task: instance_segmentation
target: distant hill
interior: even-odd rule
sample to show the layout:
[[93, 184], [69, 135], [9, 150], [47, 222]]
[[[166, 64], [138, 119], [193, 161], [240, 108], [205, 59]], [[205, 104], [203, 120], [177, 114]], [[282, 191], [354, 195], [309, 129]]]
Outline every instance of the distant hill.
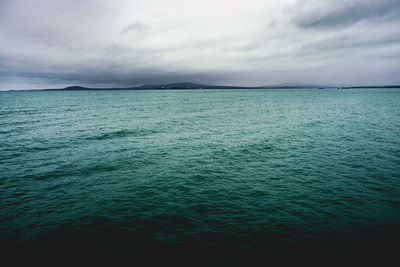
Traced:
[[62, 89], [44, 89], [47, 90], [69, 90], [73, 91], [86, 90], [154, 90], [181, 89], [238, 89], [253, 88], [257, 88], [255, 87], [249, 87], [227, 86], [209, 85], [186, 82], [185, 82], [180, 83], [161, 84], [157, 85], [144, 85], [136, 87], [113, 88], [91, 88], [79, 86], [72, 86], [66, 87]]
[[174, 83], [158, 85], [145, 85], [138, 87], [140, 88], [153, 89], [157, 88], [157, 89], [161, 88], [166, 89], [175, 89], [184, 88], [184, 89], [188, 88], [192, 89], [193, 88], [201, 88], [208, 87], [208, 85], [193, 83], [185, 82], [181, 82], [183, 83]]
[[242, 87], [232, 86], [210, 85], [200, 84], [187, 82], [184, 82], [180, 83], [175, 83], [156, 85], [144, 85], [137, 88], [148, 89], [227, 89], [250, 88], [248, 87]]
[[79, 86], [70, 86], [68, 87], [67, 87], [61, 90], [91, 90], [90, 88]]

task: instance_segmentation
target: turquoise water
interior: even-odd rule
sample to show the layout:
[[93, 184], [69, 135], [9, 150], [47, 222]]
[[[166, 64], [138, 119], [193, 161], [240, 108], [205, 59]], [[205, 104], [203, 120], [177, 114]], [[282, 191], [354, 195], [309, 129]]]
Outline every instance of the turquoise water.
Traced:
[[228, 264], [282, 263], [288, 260], [317, 263], [348, 258], [370, 262], [393, 258], [400, 250], [400, 90], [313, 90], [219, 90], [12, 92], [0, 92], [0, 245], [3, 263], [37, 262], [73, 266], [85, 263], [149, 264], [160, 265], [191, 265], [218, 266]]

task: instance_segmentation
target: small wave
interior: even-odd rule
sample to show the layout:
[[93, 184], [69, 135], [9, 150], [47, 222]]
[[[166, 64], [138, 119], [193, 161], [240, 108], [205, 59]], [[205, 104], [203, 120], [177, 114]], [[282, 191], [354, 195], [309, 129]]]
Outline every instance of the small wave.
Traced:
[[50, 146], [48, 145], [29, 146], [28, 146], [24, 148], [23, 147], [23, 151], [28, 152], [37, 152], [48, 151], [60, 149], [67, 148], [68, 146], [68, 144], [66, 142], [65, 144], [55, 145]]
[[31, 173], [26, 174], [21, 178], [27, 178], [35, 180], [43, 180], [59, 178], [70, 176], [68, 177], [85, 177], [102, 173], [109, 172], [116, 170], [120, 167], [118, 164], [102, 164], [98, 163], [100, 164], [95, 164], [87, 166], [81, 166], [77, 167], [71, 164], [66, 164], [52, 170], [46, 170], [41, 172]]
[[13, 114], [15, 113], [15, 111], [11, 111], [5, 110], [7, 111], [0, 111], [0, 116], [3, 116]]
[[31, 152], [35, 152], [46, 151], [51, 150], [51, 147], [47, 147], [43, 146], [42, 147], [36, 146], [38, 147], [29, 147], [25, 149], [26, 151]]
[[327, 122], [320, 120], [313, 120], [315, 121], [311, 121], [304, 124], [305, 127], [317, 127]]
[[30, 115], [35, 114], [39, 111], [35, 109], [21, 109], [19, 110], [6, 110], [0, 111], [0, 116], [13, 115]]
[[269, 142], [265, 140], [262, 141], [248, 144], [241, 147], [239, 151], [243, 154], [257, 154], [261, 153], [270, 152], [274, 150], [274, 149], [273, 145]]
[[132, 130], [125, 129], [121, 130], [104, 133], [96, 136], [92, 136], [85, 138], [88, 140], [106, 140], [125, 137], [134, 136], [139, 137], [149, 135], [157, 132], [152, 130], [138, 129]]

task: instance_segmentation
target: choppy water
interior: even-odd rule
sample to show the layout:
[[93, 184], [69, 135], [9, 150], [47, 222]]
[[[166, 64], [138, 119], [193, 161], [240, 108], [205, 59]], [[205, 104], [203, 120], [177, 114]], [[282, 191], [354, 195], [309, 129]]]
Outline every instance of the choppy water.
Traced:
[[355, 261], [375, 262], [395, 258], [400, 249], [400, 90], [372, 90], [235, 90], [47, 92], [0, 92], [0, 225], [1, 263], [12, 264], [33, 261], [60, 265], [101, 264], [120, 264], [191, 265], [218, 266], [227, 264], [283, 263], [299, 261], [310, 263], [326, 263], [351, 257]]

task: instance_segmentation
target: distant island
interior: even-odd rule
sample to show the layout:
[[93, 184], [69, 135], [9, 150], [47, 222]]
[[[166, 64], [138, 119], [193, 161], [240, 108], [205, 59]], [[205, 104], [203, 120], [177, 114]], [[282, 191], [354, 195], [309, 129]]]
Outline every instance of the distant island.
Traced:
[[92, 88], [80, 86], [71, 86], [60, 89], [43, 89], [43, 91], [76, 91], [99, 90], [161, 90], [182, 89], [180, 90], [189, 89], [193, 90], [196, 89], [312, 89], [325, 88], [350, 89], [354, 89], [381, 88], [400, 88], [400, 85], [374, 86], [360, 86], [344, 87], [330, 86], [312, 85], [290, 84], [271, 85], [265, 86], [240, 86], [218, 85], [209, 85], [201, 84], [186, 82], [180, 83], [174, 83], [154, 85], [145, 85], [133, 87], [111, 88]]

